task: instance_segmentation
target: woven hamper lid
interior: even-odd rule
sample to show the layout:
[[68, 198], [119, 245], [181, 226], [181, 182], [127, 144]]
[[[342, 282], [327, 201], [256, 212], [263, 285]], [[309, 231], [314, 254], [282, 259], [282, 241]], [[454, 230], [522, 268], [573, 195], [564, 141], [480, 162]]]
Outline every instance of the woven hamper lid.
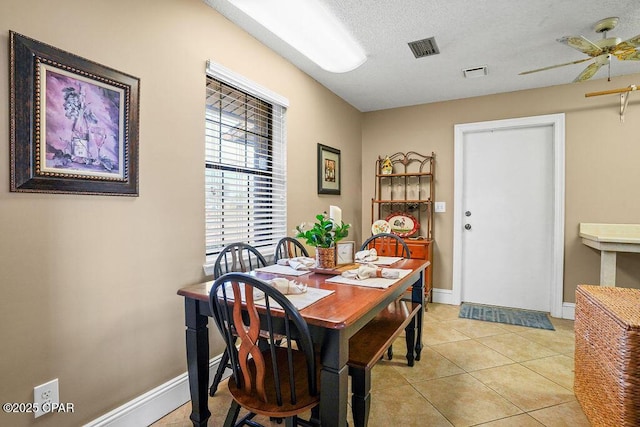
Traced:
[[636, 330], [640, 330], [640, 291], [639, 289], [586, 285], [579, 285], [576, 292], [584, 295], [591, 301], [601, 306], [609, 312], [630, 329]]

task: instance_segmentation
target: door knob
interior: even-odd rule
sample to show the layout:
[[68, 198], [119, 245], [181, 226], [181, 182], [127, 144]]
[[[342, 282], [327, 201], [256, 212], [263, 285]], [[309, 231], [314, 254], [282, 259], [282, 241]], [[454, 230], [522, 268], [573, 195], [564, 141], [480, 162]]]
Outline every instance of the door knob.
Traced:
[[463, 227], [467, 230], [471, 230], [472, 226], [469, 224], [467, 224]]

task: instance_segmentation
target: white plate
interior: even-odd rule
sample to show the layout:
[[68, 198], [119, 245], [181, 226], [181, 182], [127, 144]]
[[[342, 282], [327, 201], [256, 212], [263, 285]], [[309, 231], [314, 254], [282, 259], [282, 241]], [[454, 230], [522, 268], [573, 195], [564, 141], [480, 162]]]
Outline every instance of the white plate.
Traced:
[[372, 229], [371, 227], [372, 232], [374, 235], [382, 233], [390, 233], [391, 229], [389, 222], [385, 220], [376, 220], [372, 225]]

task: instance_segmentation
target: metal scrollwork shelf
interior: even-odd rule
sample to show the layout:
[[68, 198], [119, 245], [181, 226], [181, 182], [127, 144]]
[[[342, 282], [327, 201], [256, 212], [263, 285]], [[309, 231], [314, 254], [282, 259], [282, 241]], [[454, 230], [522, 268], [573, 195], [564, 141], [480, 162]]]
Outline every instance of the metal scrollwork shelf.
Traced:
[[372, 200], [372, 221], [383, 219], [396, 212], [404, 212], [416, 218], [420, 226], [414, 237], [433, 238], [433, 204], [435, 193], [434, 183], [435, 161], [435, 152], [428, 156], [413, 152], [399, 152], [392, 155], [378, 158], [376, 162], [375, 196]]
[[418, 258], [427, 260], [432, 263], [427, 269], [425, 284], [425, 293], [430, 299], [433, 271], [433, 214], [435, 195], [435, 152], [428, 156], [411, 151], [406, 153], [399, 152], [392, 155], [383, 157], [379, 156], [375, 166], [375, 193], [372, 199], [371, 210], [372, 223], [389, 218], [399, 224], [390, 224], [393, 232], [404, 238], [411, 252], [411, 258]]

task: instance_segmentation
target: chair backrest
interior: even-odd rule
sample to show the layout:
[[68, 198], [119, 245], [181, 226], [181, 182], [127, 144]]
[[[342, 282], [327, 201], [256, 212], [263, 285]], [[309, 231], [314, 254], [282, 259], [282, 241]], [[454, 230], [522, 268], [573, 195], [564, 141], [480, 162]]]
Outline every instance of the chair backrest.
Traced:
[[303, 256], [307, 257], [309, 256], [308, 252], [304, 246], [296, 239], [291, 237], [285, 237], [280, 239], [275, 249], [275, 256], [274, 261], [276, 262], [280, 259], [287, 258], [291, 258]]
[[[215, 280], [209, 295], [209, 304], [216, 324], [226, 343], [233, 370], [234, 387], [263, 401], [280, 406], [291, 404], [295, 404], [300, 395], [317, 396], [318, 392], [316, 365], [314, 349], [308, 326], [292, 303], [276, 288], [258, 278], [242, 273], [228, 273]], [[296, 372], [298, 378], [307, 378], [307, 384], [296, 382]], [[241, 338], [239, 349], [235, 344], [237, 336]], [[291, 347], [295, 339], [297, 350]]]
[[387, 256], [401, 256], [405, 258], [410, 258], [410, 251], [403, 239], [396, 235], [391, 233], [379, 233], [368, 238], [361, 246], [360, 250], [370, 249], [376, 246], [382, 249], [377, 251]]
[[218, 255], [214, 264], [214, 277], [219, 277], [224, 274], [230, 272], [248, 272], [259, 267], [263, 267], [267, 265], [266, 260], [260, 252], [252, 246], [244, 243], [234, 243], [225, 247], [222, 252]]

